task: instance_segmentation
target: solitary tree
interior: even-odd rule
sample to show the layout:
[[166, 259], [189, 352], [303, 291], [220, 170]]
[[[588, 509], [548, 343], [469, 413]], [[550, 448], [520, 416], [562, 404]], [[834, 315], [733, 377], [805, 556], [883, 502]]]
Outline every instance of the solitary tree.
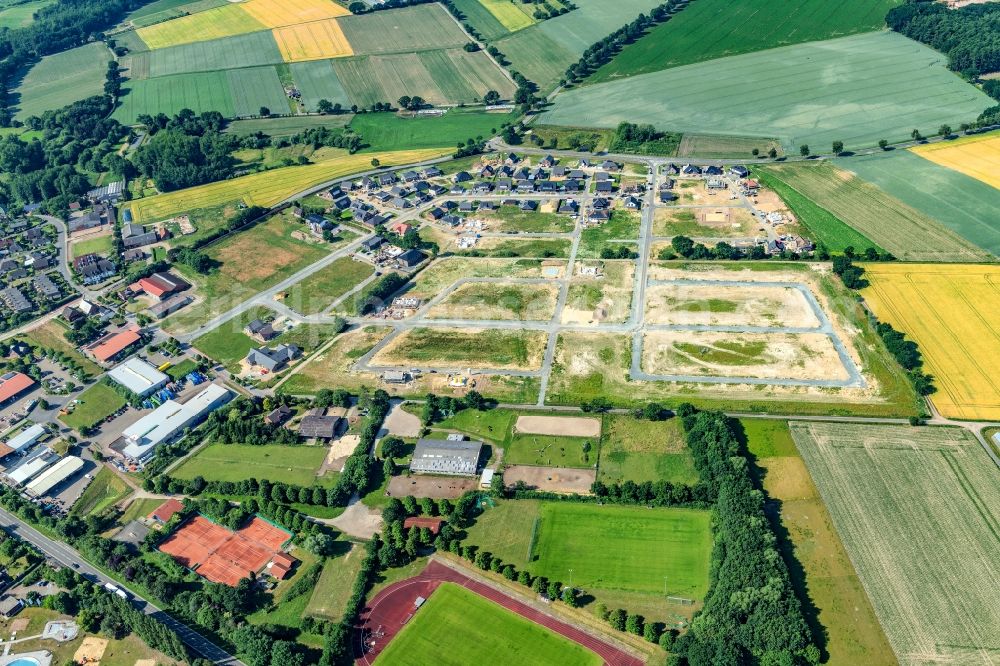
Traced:
[[500, 97], [499, 93], [495, 90], [489, 90], [484, 96], [483, 100], [486, 105], [495, 105], [500, 101]]
[[911, 133], [911, 138], [916, 141], [920, 141], [924, 138], [923, 137], [918, 129], [913, 129]]
[[878, 142], [878, 146], [883, 150], [887, 150], [888, 145], [888, 141], [885, 139], [880, 139]]
[[942, 124], [938, 130], [938, 134], [942, 137], [946, 138], [950, 136], [952, 132], [952, 128], [946, 124]]
[[259, 110], [259, 115], [263, 117], [269, 117], [271, 116], [271, 112], [269, 108], [265, 106], [261, 106]]
[[799, 149], [800, 155], [804, 157], [809, 156], [810, 152], [810, 147], [806, 144], [802, 144]]
[[837, 140], [832, 142], [832, 150], [835, 155], [839, 155], [843, 152], [844, 146], [842, 141]]
[[320, 100], [317, 104], [317, 110], [322, 114], [328, 114], [333, 112], [334, 108], [332, 103], [328, 100], [324, 98]]
[[756, 157], [758, 156], [760, 151], [759, 150], [758, 148], [753, 148], [751, 152], [752, 156]]
[[768, 155], [771, 159], [775, 159], [778, 154], [777, 149], [773, 147], [768, 150]]
[[380, 166], [380, 160], [377, 158], [372, 158], [371, 161], [371, 165], [376, 168]]

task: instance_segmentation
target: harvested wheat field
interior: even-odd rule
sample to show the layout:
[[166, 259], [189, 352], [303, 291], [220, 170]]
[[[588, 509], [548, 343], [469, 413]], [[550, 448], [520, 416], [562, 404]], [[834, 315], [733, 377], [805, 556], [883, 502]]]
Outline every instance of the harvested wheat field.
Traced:
[[287, 62], [297, 62], [351, 56], [354, 52], [338, 21], [333, 19], [275, 28], [273, 34], [283, 59]]
[[678, 282], [671, 284], [659, 284], [648, 287], [646, 293], [646, 324], [702, 325], [729, 325], [811, 328], [819, 328], [820, 322], [801, 291], [792, 287], [756, 285], [749, 283], [739, 286], [707, 285]]
[[867, 264], [865, 268], [870, 286], [861, 292], [877, 317], [903, 332], [918, 344], [925, 361], [925, 368], [934, 378], [937, 392], [929, 396], [942, 415], [952, 418], [994, 420], [1000, 419], [1000, 382], [995, 363], [1000, 356], [1000, 327], [995, 318], [1000, 309], [1000, 265], [941, 265]]
[[273, 28], [348, 15], [349, 11], [331, 0], [248, 0], [238, 5], [258, 21], [269, 28]]
[[909, 149], [919, 156], [937, 164], [954, 170], [988, 184], [1000, 190], [1000, 134], [994, 134], [961, 138], [954, 141], [947, 141], [919, 146]]

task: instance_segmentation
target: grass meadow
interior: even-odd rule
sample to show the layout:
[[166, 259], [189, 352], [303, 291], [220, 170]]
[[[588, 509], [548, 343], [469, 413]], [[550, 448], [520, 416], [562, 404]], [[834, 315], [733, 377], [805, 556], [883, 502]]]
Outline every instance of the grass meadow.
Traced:
[[79, 395], [74, 409], [71, 413], [58, 417], [62, 422], [78, 431], [97, 425], [107, 417], [122, 407], [126, 405], [126, 401], [108, 384], [109, 380], [105, 380], [94, 384]]
[[682, 484], [694, 484], [699, 480], [691, 456], [686, 446], [680, 422], [677, 418], [658, 422], [639, 420], [623, 415], [605, 415], [604, 420], [604, 432], [601, 443], [597, 479], [608, 484], [629, 480], [639, 483], [647, 481], [665, 481]]
[[336, 622], [342, 618], [343, 612], [351, 595], [354, 583], [365, 555], [364, 548], [354, 544], [344, 556], [326, 560], [323, 571], [313, 591], [305, 610], [307, 614]]
[[846, 0], [842, 2], [829, 2], [825, 0], [772, 0], [765, 5], [751, 2], [733, 3], [728, 0], [700, 0], [685, 7], [669, 20], [653, 28], [643, 37], [628, 45], [615, 58], [592, 75], [586, 83], [597, 83], [714, 59], [811, 41], [824, 40], [858, 33], [882, 30], [888, 10], [899, 4], [901, 0]]
[[94, 95], [102, 94], [108, 62], [113, 61], [113, 55], [103, 43], [96, 42], [44, 57], [30, 68], [13, 91], [11, 103], [16, 109], [16, 118], [22, 120], [32, 115], [41, 116], [45, 111], [57, 109]]
[[71, 513], [76, 516], [83, 517], [102, 514], [105, 510], [118, 503], [132, 492], [130, 487], [113, 471], [108, 467], [102, 465], [92, 480], [72, 508]]
[[525, 666], [546, 666], [550, 664], [573, 664], [581, 666], [600, 666], [602, 660], [595, 653], [476, 594], [452, 583], [442, 583], [414, 617], [375, 660], [375, 665], [418, 666], [433, 663], [445, 666], [492, 662], [517, 664]]
[[88, 377], [94, 377], [103, 373], [102, 368], [79, 351], [77, 347], [69, 343], [65, 338], [66, 328], [57, 320], [51, 320], [25, 333], [23, 338], [29, 342], [46, 348], [55, 350], [74, 360]]
[[988, 254], [950, 229], [920, 211], [906, 205], [875, 186], [827, 162], [770, 165], [758, 170], [774, 176], [805, 199], [793, 197], [790, 203], [794, 211], [797, 204], [808, 215], [802, 217], [808, 228], [813, 222], [821, 233], [819, 239], [844, 237], [843, 244], [856, 241], [829, 218], [816, 214], [803, 200], [808, 200], [856, 230], [901, 260], [912, 261], [981, 261], [989, 258]]
[[213, 443], [201, 449], [171, 472], [174, 477], [185, 480], [200, 476], [209, 481], [241, 481], [249, 477], [304, 486], [310, 486], [317, 482], [317, 473], [327, 454], [327, 448], [320, 446], [272, 445], [252, 445]]
[[[869, 146], [884, 138], [892, 142], [907, 139], [914, 127], [931, 134], [943, 122], [954, 124], [973, 120], [994, 101], [947, 69], [944, 55], [895, 33], [877, 32], [756, 52], [573, 89], [559, 95], [540, 121], [550, 125], [614, 127], [623, 120], [652, 123], [662, 130], [742, 135], [753, 134], [779, 139], [787, 150], [797, 150], [801, 143], [809, 144], [814, 152], [829, 151], [832, 141], [842, 141], [849, 150]], [[835, 88], [825, 83], [829, 76], [836, 76]], [[773, 85], [760, 86], [763, 77]]]
[[791, 423], [791, 433], [829, 511], [889, 641], [901, 663], [934, 661], [959, 663], [988, 662], [996, 651], [995, 629], [1000, 621], [1000, 607], [995, 602], [995, 582], [1000, 576], [1000, 563], [996, 556], [1000, 495], [995, 479], [996, 468], [970, 433], [958, 428], [883, 426], [825, 423]]
[[394, 150], [403, 147], [412, 148], [449, 147], [481, 136], [485, 138], [498, 133], [502, 124], [513, 121], [515, 116], [511, 113], [495, 113], [458, 109], [453, 109], [442, 116], [430, 117], [405, 117], [394, 114], [361, 114], [354, 116], [349, 127], [361, 135], [369, 146], [364, 151]]
[[374, 273], [373, 267], [368, 263], [357, 261], [349, 257], [344, 257], [321, 269], [288, 290], [288, 295], [284, 300], [285, 304], [302, 314], [309, 315], [321, 312], [328, 306]]
[[268, 134], [273, 137], [286, 138], [316, 127], [342, 127], [347, 125], [353, 117], [351, 114], [320, 116], [316, 115], [306, 116], [265, 118], [238, 120], [230, 122], [224, 131], [241, 136], [246, 136], [261, 132]]
[[34, 20], [33, 16], [35, 12], [48, 5], [53, 4], [54, 0], [34, 0], [25, 3], [10, 6], [0, 9], [0, 28], [16, 29], [25, 27], [31, 24]]

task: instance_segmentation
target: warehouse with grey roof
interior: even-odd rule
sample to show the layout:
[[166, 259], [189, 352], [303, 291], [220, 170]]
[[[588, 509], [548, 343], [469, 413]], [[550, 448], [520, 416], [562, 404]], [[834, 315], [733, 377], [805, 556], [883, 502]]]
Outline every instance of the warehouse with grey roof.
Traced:
[[417, 473], [451, 475], [472, 476], [476, 474], [483, 445], [482, 441], [461, 441], [430, 439], [419, 439], [415, 448], [410, 465], [410, 471]]

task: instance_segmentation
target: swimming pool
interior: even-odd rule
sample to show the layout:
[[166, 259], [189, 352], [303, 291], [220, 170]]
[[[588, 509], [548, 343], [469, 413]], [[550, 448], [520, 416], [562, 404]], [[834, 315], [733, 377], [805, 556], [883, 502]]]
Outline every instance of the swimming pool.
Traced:
[[40, 662], [34, 658], [28, 657], [23, 657], [7, 663], [6, 666], [40, 666]]

